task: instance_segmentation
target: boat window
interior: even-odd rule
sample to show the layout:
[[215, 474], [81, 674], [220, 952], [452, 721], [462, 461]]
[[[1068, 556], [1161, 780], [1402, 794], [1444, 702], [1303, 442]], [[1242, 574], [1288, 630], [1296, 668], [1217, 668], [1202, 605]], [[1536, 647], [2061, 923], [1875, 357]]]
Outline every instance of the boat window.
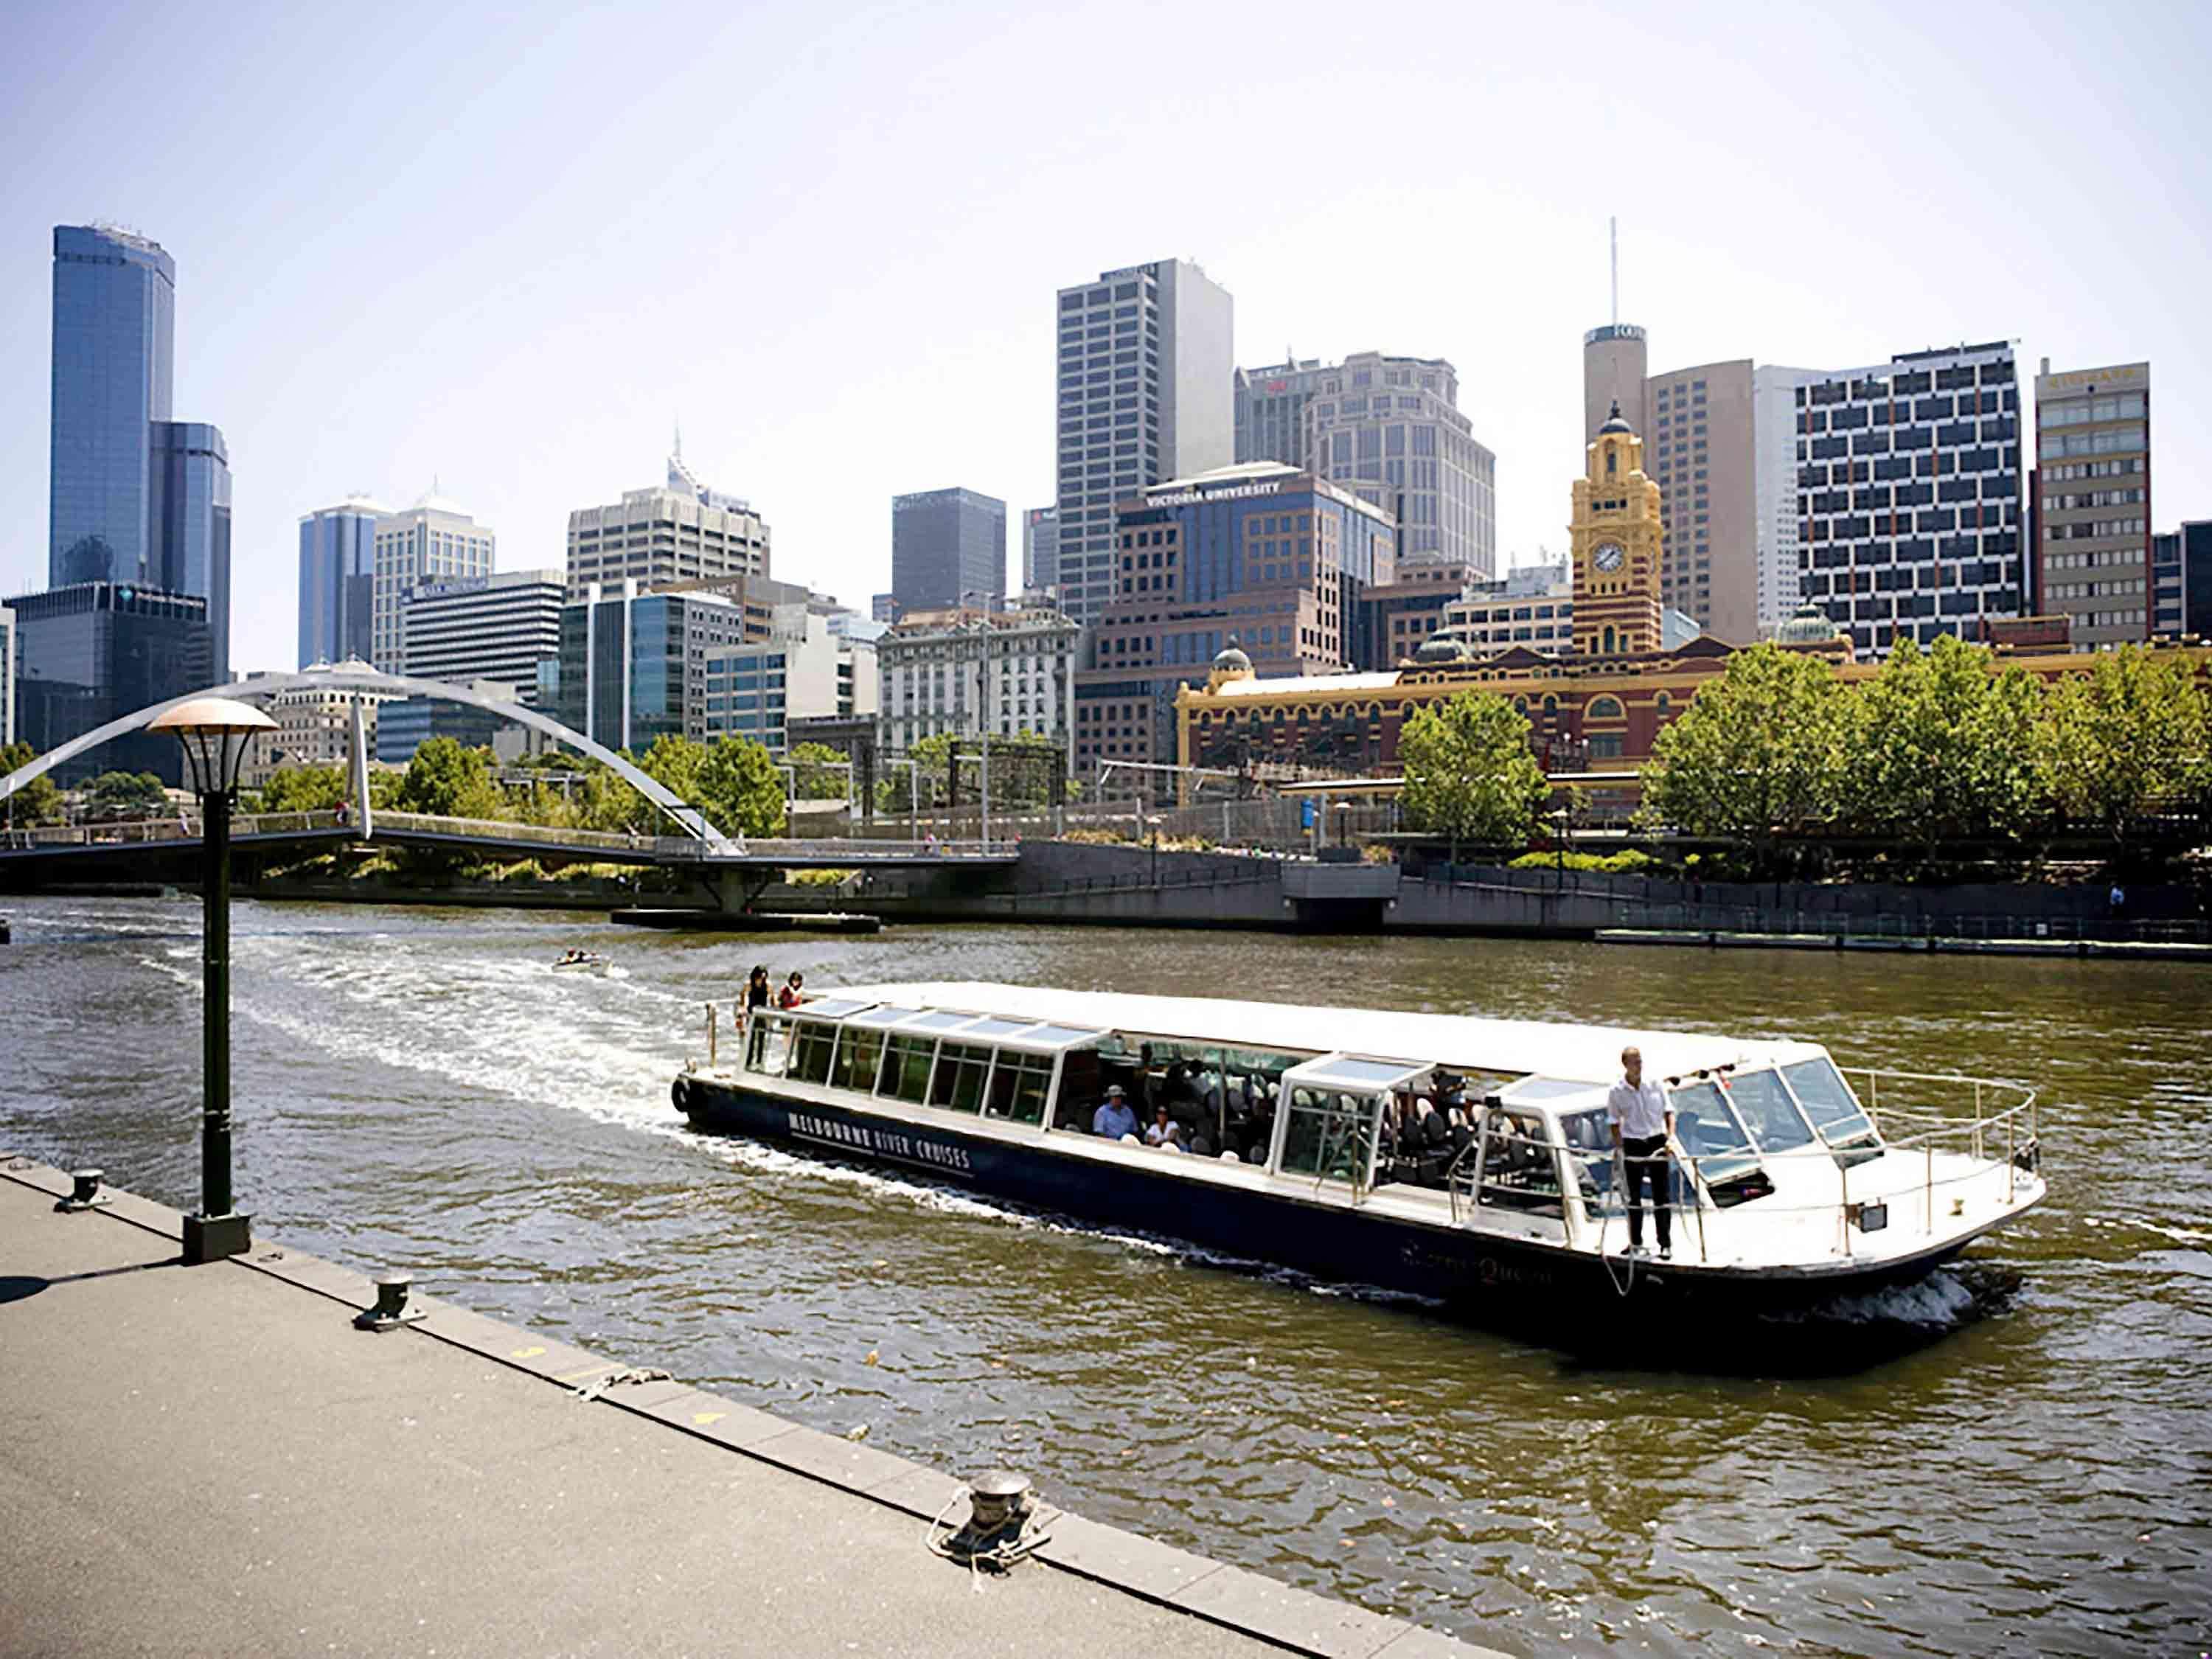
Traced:
[[1050, 1056], [1000, 1051], [984, 1115], [1025, 1125], [1042, 1122], [1054, 1063]]
[[1557, 1153], [1550, 1142], [1544, 1120], [1538, 1114], [1492, 1109], [1486, 1115], [1477, 1204], [1553, 1217], [1564, 1215]]
[[1813, 1133], [1773, 1070], [1764, 1070], [1735, 1073], [1727, 1081], [1727, 1096], [1762, 1152], [1769, 1153], [1793, 1151], [1812, 1144]]
[[781, 1016], [763, 1012], [755, 1014], [747, 1037], [745, 1069], [768, 1077], [783, 1076], [790, 1044], [790, 1022]]
[[1301, 1086], [1292, 1087], [1279, 1170], [1282, 1173], [1344, 1181], [1362, 1188], [1370, 1181], [1371, 1149], [1383, 1097]]
[[787, 1075], [794, 1079], [823, 1085], [829, 1080], [832, 1053], [838, 1030], [837, 1026], [803, 1020], [795, 1025]]
[[962, 1026], [975, 1017], [969, 1013], [939, 1011], [933, 1011], [923, 1014], [908, 1023], [909, 1029], [942, 1031]]
[[976, 1038], [1005, 1036], [1030, 1031], [1033, 1022], [996, 1017], [985, 1017], [977, 1018], [960, 1029], [963, 1037]]
[[975, 1113], [981, 1106], [985, 1081], [990, 1068], [993, 1052], [989, 1048], [949, 1042], [943, 1043], [930, 1088], [928, 1103], [955, 1111]]
[[1528, 1077], [1511, 1085], [1505, 1093], [1510, 1099], [1535, 1102], [1562, 1098], [1589, 1092], [1595, 1085], [1587, 1082], [1539, 1077]]
[[[1669, 1103], [1674, 1111], [1676, 1139], [1713, 1195], [1717, 1204], [1725, 1206], [1771, 1189], [1763, 1174], [1753, 1141], [1719, 1088], [1712, 1083], [1698, 1083], [1671, 1091]], [[1610, 1190], [1610, 1131], [1606, 1130], [1608, 1173], [1600, 1180], [1601, 1190]]]
[[1079, 1048], [1068, 1052], [1062, 1064], [1062, 1071], [1053, 1126], [1059, 1130], [1091, 1133], [1096, 1111], [1102, 1101], [1105, 1084], [1100, 1055], [1095, 1048]]
[[1397, 1061], [1379, 1060], [1339, 1056], [1305, 1068], [1303, 1079], [1321, 1085], [1337, 1084], [1372, 1087], [1394, 1087], [1424, 1069]]
[[1832, 1061], [1824, 1057], [1784, 1066], [1782, 1075], [1804, 1111], [1831, 1148], [1874, 1148], [1879, 1146], [1870, 1122]]
[[889, 1038], [879, 1086], [881, 1095], [915, 1103], [926, 1103], [936, 1044], [935, 1039], [922, 1036], [893, 1033]]
[[886, 1041], [882, 1030], [846, 1025], [836, 1054], [832, 1081], [838, 1086], [864, 1093], [873, 1094]]

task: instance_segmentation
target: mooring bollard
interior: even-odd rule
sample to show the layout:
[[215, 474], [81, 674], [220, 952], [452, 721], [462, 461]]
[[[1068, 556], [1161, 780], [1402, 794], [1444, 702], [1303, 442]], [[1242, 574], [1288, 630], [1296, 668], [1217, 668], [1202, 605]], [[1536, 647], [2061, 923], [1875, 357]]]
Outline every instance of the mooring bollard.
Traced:
[[380, 1332], [425, 1318], [423, 1310], [410, 1310], [407, 1305], [411, 1283], [411, 1273], [398, 1272], [380, 1275], [375, 1279], [376, 1301], [373, 1307], [357, 1312], [352, 1322], [356, 1328]]
[[77, 1212], [111, 1204], [112, 1196], [101, 1189], [105, 1171], [97, 1168], [88, 1168], [72, 1171], [73, 1191], [70, 1196], [57, 1201], [53, 1207], [57, 1212]]

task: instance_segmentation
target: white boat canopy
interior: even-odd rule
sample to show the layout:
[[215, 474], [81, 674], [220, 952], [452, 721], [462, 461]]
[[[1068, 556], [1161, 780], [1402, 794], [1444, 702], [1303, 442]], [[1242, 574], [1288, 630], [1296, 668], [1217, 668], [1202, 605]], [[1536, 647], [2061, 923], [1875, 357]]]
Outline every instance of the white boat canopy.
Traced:
[[842, 1000], [1006, 1017], [1090, 1030], [1317, 1055], [1338, 1053], [1399, 1059], [1415, 1064], [1607, 1085], [1619, 1077], [1620, 1051], [1630, 1045], [1641, 1049], [1646, 1075], [1664, 1081], [1710, 1070], [1787, 1063], [1822, 1055], [1826, 1050], [1808, 1042], [1379, 1010], [1325, 1008], [1289, 1004], [1074, 990], [974, 981], [944, 981], [839, 987], [834, 994]]

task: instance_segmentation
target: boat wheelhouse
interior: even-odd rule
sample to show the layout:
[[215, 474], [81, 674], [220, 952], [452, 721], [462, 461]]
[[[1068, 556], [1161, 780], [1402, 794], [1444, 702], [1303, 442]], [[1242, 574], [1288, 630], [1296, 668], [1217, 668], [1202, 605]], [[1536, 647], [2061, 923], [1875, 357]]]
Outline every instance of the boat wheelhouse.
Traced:
[[[757, 1012], [728, 1066], [710, 1032], [710, 1056], [677, 1079], [673, 1101], [695, 1123], [931, 1174], [1038, 1206], [1343, 1280], [1444, 1297], [1635, 1297], [1653, 1305], [1784, 1304], [1918, 1275], [2043, 1197], [2033, 1091], [1980, 1079], [1844, 1071], [1814, 1042], [964, 982], [850, 987], [789, 1011]], [[1606, 1097], [1632, 1044], [1672, 1105], [1673, 1261], [1632, 1257]], [[1099, 1109], [1115, 1086], [1168, 1145], [1149, 1146]]]

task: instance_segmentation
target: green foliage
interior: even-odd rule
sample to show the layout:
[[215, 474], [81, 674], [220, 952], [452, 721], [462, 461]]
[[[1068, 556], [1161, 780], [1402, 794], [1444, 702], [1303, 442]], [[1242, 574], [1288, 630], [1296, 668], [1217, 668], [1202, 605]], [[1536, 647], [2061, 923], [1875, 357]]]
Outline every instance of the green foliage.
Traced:
[[2071, 823], [2094, 827], [2112, 842], [2116, 857], [2129, 853], [2130, 830], [2154, 810], [2188, 812], [2201, 820], [2212, 800], [2212, 713], [2204, 688], [2191, 668], [2131, 646], [2100, 655], [2088, 674], [2069, 677], [2047, 696], [2038, 732], [2037, 763], [2041, 785], [2056, 810]]
[[1658, 861], [1641, 849], [1627, 848], [1609, 854], [1532, 851], [1513, 859], [1508, 867], [1522, 869], [1548, 869], [1556, 867], [1600, 873], [1642, 873], [1657, 866]]
[[1416, 827], [1461, 841], [1498, 845], [1527, 841], [1545, 795], [1546, 780], [1529, 748], [1530, 723], [1505, 699], [1492, 693], [1467, 692], [1417, 711], [1402, 729], [1398, 749], [1406, 781], [1401, 799], [1406, 818]]
[[1910, 639], [1894, 647], [1880, 675], [1851, 700], [1844, 786], [1850, 822], [1859, 830], [1917, 847], [1929, 860], [1946, 843], [2009, 840], [2023, 832], [2039, 813], [2034, 742], [2042, 692], [2039, 683], [2017, 665], [1993, 674], [1990, 649], [1945, 635], [1925, 653]]
[[485, 750], [466, 747], [450, 737], [434, 737], [419, 744], [391, 804], [395, 810], [426, 815], [494, 821], [503, 817], [503, 799], [492, 780]]
[[151, 772], [131, 773], [111, 771], [98, 775], [82, 787], [81, 801], [83, 816], [91, 820], [118, 821], [161, 817], [173, 814], [173, 809], [160, 777]]
[[726, 735], [704, 753], [696, 775], [697, 793], [683, 793], [724, 833], [766, 837], [778, 836], [785, 826], [786, 807], [781, 774], [764, 745]]
[[844, 799], [849, 789], [844, 755], [827, 744], [808, 742], [793, 746], [786, 757], [793, 768], [793, 793], [801, 800]]
[[258, 792], [258, 811], [266, 813], [329, 811], [350, 797], [350, 782], [344, 768], [335, 766], [283, 768], [275, 771]]
[[1643, 817], [1647, 823], [1665, 823], [1694, 836], [1733, 839], [1750, 843], [1761, 864], [1775, 863], [1781, 839], [1830, 824], [1840, 811], [1850, 713], [1846, 693], [1825, 659], [1762, 644], [1732, 653], [1724, 675], [1701, 686], [1683, 714], [1660, 732], [1644, 781]]
[[[43, 775], [16, 791], [0, 808], [5, 821], [21, 828], [59, 823], [65, 814], [62, 795], [50, 775]], [[10, 775], [37, 758], [37, 751], [27, 741], [0, 746], [0, 776]]]

